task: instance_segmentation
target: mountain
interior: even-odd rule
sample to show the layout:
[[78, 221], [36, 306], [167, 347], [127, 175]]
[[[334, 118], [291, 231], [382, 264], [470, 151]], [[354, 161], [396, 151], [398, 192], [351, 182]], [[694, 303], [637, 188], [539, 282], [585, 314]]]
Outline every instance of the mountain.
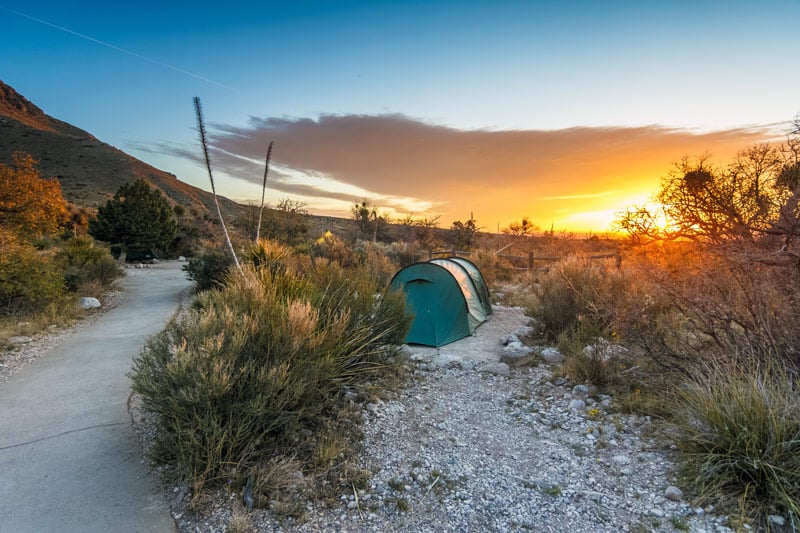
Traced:
[[[0, 80], [0, 162], [8, 163], [15, 151], [22, 150], [39, 160], [42, 177], [59, 179], [65, 199], [79, 206], [92, 209], [104, 204], [123, 184], [142, 178], [169, 198], [194, 216], [217, 218], [211, 193], [182, 182], [174, 175], [155, 168], [97, 139], [88, 132], [49, 116], [17, 91]], [[244, 207], [220, 196], [221, 208], [226, 219], [241, 216]]]

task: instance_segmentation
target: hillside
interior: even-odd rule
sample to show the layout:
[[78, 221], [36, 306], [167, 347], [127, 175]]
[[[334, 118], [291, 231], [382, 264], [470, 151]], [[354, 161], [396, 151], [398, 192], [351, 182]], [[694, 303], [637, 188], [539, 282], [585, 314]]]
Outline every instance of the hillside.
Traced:
[[[215, 216], [212, 195], [206, 191], [182, 182], [174, 175], [155, 168], [97, 139], [89, 133], [45, 114], [42, 110], [11, 87], [0, 81], [0, 161], [9, 162], [14, 151], [23, 150], [39, 160], [42, 176], [50, 178], [55, 177], [60, 181], [64, 198], [78, 206], [93, 209], [104, 203], [123, 184], [142, 178], [161, 191], [174, 202], [181, 205], [191, 214]], [[225, 198], [221, 198], [221, 206], [226, 217], [236, 217], [242, 214], [242, 206]]]

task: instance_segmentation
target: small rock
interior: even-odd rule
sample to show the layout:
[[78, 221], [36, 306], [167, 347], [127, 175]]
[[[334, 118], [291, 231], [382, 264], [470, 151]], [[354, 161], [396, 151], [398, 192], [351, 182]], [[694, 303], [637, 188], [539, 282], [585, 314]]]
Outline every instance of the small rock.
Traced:
[[101, 307], [101, 303], [97, 298], [91, 297], [81, 297], [79, 301], [80, 307], [85, 310], [97, 308]]
[[631, 460], [628, 456], [622, 455], [616, 455], [611, 458], [614, 463], [622, 466], [630, 464]]
[[510, 367], [506, 363], [500, 362], [493, 362], [482, 366], [478, 369], [482, 372], [488, 373], [500, 376], [510, 376]]
[[540, 355], [543, 360], [548, 363], [559, 363], [564, 361], [564, 358], [557, 348], [551, 347], [547, 347], [541, 351]]
[[514, 330], [512, 334], [519, 338], [529, 337], [535, 333], [535, 328], [531, 326], [521, 326]]
[[682, 499], [683, 495], [682, 491], [678, 487], [670, 486], [666, 488], [664, 495], [667, 499], [678, 502]]
[[179, 256], [178, 261], [183, 262], [187, 261], [185, 260], [187, 259], [183, 256]]
[[768, 518], [768, 522], [777, 526], [781, 527], [785, 525], [785, 518], [779, 515], [769, 515]]
[[518, 341], [510, 343], [501, 350], [500, 361], [507, 364], [512, 367], [517, 367], [527, 365], [529, 365], [535, 361], [536, 355], [533, 349]]
[[9, 338], [8, 339], [8, 343], [14, 345], [26, 344], [31, 342], [33, 338], [26, 336], [13, 336]]
[[589, 393], [589, 386], [582, 384], [580, 384], [575, 386], [572, 390], [572, 394], [579, 397], [584, 397], [588, 395]]
[[577, 412], [584, 412], [586, 408], [586, 405], [584, 401], [579, 399], [574, 399], [570, 401], [569, 406], [570, 409]]
[[458, 356], [446, 354], [442, 354], [435, 357], [430, 363], [434, 368], [459, 368], [460, 366], [461, 360]]
[[648, 515], [657, 518], [662, 518], [664, 517], [664, 513], [665, 512], [660, 509], [656, 508], [653, 508], [648, 511]]
[[503, 346], [508, 346], [509, 344], [516, 343], [521, 343], [520, 339], [514, 334], [512, 332], [511, 334], [507, 334], [502, 337], [501, 337], [500, 341]]

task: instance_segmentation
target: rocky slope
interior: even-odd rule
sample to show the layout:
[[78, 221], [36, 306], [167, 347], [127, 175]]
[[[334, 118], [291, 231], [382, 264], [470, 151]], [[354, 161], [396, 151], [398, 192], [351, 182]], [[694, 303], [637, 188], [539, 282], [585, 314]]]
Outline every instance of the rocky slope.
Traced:
[[[68, 201], [85, 208], [95, 208], [103, 203], [123, 184], [142, 178], [161, 191], [174, 202], [183, 206], [188, 211], [194, 210], [199, 214], [214, 214], [211, 194], [181, 181], [174, 175], [155, 168], [97, 139], [87, 132], [49, 116], [13, 88], [0, 81], [0, 162], [9, 162], [14, 151], [23, 150], [39, 160], [42, 176], [50, 178], [55, 177], [60, 181], [63, 194]], [[244, 207], [222, 197], [221, 202], [225, 215], [238, 216]]]

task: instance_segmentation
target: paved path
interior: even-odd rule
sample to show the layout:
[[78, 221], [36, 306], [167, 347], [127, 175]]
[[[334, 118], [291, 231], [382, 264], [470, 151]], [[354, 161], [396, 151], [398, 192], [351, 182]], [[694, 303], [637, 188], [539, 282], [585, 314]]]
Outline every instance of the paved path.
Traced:
[[180, 293], [189, 286], [179, 263], [167, 262], [150, 269], [129, 269], [123, 281], [126, 291], [118, 306], [16, 375], [0, 389], [0, 532], [59, 532], [63, 531], [112, 532], [171, 532], [175, 527], [154, 475], [149, 474], [127, 410], [130, 382], [126, 376], [145, 339], [160, 330], [178, 306]]

